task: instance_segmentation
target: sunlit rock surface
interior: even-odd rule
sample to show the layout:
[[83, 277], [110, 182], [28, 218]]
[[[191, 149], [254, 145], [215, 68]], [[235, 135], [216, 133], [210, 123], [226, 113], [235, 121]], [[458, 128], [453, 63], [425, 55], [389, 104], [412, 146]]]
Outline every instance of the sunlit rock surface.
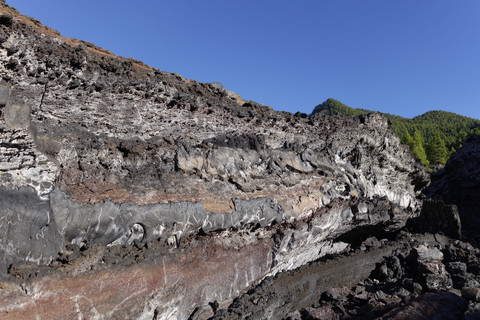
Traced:
[[115, 319], [121, 317], [145, 319], [184, 319], [212, 301], [229, 301], [267, 276], [302, 266], [323, 256], [348, 250], [350, 242], [372, 234], [397, 230], [419, 212], [421, 203], [417, 198], [426, 178], [409, 151], [391, 131], [388, 120], [376, 113], [355, 117], [308, 116], [275, 111], [270, 108], [241, 102], [241, 97], [217, 84], [200, 83], [148, 67], [135, 60], [119, 58], [91, 44], [63, 37], [1, 3], [0, 20], [0, 225], [0, 276], [6, 281], [16, 278], [0, 296], [0, 315], [6, 319], [35, 319]]

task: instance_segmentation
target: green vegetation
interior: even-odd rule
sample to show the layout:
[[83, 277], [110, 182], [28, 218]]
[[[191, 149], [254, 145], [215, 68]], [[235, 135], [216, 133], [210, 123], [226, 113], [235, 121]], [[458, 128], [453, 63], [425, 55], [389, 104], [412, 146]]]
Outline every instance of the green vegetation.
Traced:
[[[411, 119], [389, 114], [384, 115], [392, 121], [392, 129], [400, 139], [402, 143], [408, 145], [416, 157], [424, 164], [428, 167], [430, 165], [444, 165], [450, 156], [463, 145], [465, 138], [470, 134], [480, 134], [480, 120], [475, 119], [444, 111], [430, 111]], [[336, 100], [330, 98], [321, 104], [315, 107], [312, 114], [323, 112], [329, 114], [354, 115], [365, 114], [372, 111], [364, 109], [357, 109], [351, 108]]]
[[315, 107], [311, 114], [321, 113], [319, 112], [327, 113], [331, 115], [339, 114], [344, 115], [356, 115], [365, 114], [371, 112], [371, 111], [363, 109], [356, 109], [349, 107], [337, 100], [329, 98], [321, 104]]

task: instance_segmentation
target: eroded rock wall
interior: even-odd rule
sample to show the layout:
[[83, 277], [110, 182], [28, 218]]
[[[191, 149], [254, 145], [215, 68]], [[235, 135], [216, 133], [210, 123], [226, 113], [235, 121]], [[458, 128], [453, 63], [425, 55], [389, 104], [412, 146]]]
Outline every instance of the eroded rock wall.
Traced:
[[478, 226], [480, 225], [480, 208], [478, 205], [478, 195], [480, 191], [480, 136], [471, 135], [467, 137], [462, 148], [457, 151], [447, 162], [445, 167], [432, 175], [432, 183], [426, 190], [427, 197], [440, 199], [447, 204], [452, 204], [458, 206], [458, 211], [462, 224], [462, 230], [473, 239], [479, 240], [478, 235], [480, 230]]
[[[117, 58], [109, 52], [85, 42], [63, 37], [0, 3], [0, 231], [17, 235], [0, 240], [0, 250], [3, 250], [0, 272], [6, 280], [22, 261], [49, 266], [63, 275], [59, 263], [77, 251], [99, 246], [108, 251], [120, 246], [156, 244], [165, 247], [161, 254], [167, 259], [137, 257], [139, 264], [95, 271], [95, 264], [116, 265], [99, 256], [85, 264], [93, 268], [77, 267], [74, 280], [61, 276], [57, 286], [50, 287], [50, 280], [33, 279], [21, 297], [7, 298], [0, 305], [4, 317], [19, 298], [32, 302], [23, 304], [26, 313], [52, 319], [69, 318], [60, 308], [38, 310], [37, 304], [48, 305], [61, 291], [62, 281], [74, 281], [65, 297], [77, 303], [71, 319], [94, 312], [93, 318], [114, 319], [113, 311], [145, 314], [145, 318], [186, 318], [196, 308], [214, 300], [229, 300], [266, 276], [293, 269], [331, 253], [347, 250], [349, 239], [371, 233], [397, 230], [420, 211], [417, 197], [426, 180], [407, 147], [400, 144], [383, 115], [375, 113], [356, 117], [312, 116], [275, 111], [270, 108], [241, 102], [240, 97], [217, 83], [201, 83], [157, 70], [131, 59]], [[123, 272], [152, 274], [135, 284], [128, 284], [127, 296], [107, 297], [92, 282], [96, 277], [116, 277]], [[87, 303], [83, 298], [87, 292], [98, 290], [100, 296]], [[206, 252], [203, 248], [213, 245], [219, 250]]]

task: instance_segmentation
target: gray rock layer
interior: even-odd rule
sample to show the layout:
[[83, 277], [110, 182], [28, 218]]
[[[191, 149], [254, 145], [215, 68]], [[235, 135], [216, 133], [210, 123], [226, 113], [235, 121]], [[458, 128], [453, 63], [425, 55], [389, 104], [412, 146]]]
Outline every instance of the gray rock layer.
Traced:
[[[10, 264], [20, 261], [47, 264], [56, 258], [56, 253], [72, 246], [84, 248], [94, 245], [111, 246], [159, 241], [173, 249], [199, 234], [221, 233], [222, 237], [211, 237], [224, 248], [253, 247], [264, 239], [272, 239], [268, 251], [268, 265], [252, 278], [236, 284], [225, 299], [232, 298], [252, 283], [268, 275], [296, 268], [327, 254], [346, 250], [350, 239], [367, 236], [371, 233], [395, 231], [418, 213], [421, 203], [417, 197], [426, 179], [409, 150], [392, 132], [388, 120], [378, 113], [353, 117], [292, 114], [242, 102], [239, 96], [217, 83], [201, 83], [151, 68], [138, 61], [116, 57], [107, 51], [85, 42], [64, 38], [33, 19], [26, 18], [5, 4], [0, 4], [0, 76], [0, 209], [2, 234], [15, 235], [1, 238], [0, 247], [3, 251], [1, 271], [5, 273]], [[193, 306], [179, 305], [169, 303], [184, 316]], [[198, 292], [193, 289], [184, 296], [198, 304]], [[244, 244], [235, 241], [238, 237], [248, 239]], [[167, 318], [168, 310], [157, 319]]]
[[10, 190], [0, 186], [0, 210], [1, 214], [0, 219], [0, 267], [3, 272], [12, 264], [24, 261], [40, 264], [47, 264], [55, 260], [64, 246], [58, 230], [55, 218], [48, 202], [40, 199], [36, 193], [32, 188], [22, 188], [18, 190]]

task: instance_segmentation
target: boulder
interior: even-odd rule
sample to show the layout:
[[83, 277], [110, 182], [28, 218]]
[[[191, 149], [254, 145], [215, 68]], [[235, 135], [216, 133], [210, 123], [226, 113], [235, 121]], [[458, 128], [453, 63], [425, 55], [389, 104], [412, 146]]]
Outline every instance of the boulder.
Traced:
[[440, 233], [452, 238], [459, 239], [461, 238], [461, 222], [457, 207], [456, 205], [446, 205], [441, 199], [425, 199], [423, 203], [422, 209], [419, 216], [410, 220], [407, 224], [408, 229], [413, 232], [417, 232]]
[[480, 301], [480, 288], [464, 287], [463, 289], [462, 287], [461, 293], [462, 297], [468, 300], [472, 301], [476, 301], [476, 302]]
[[442, 262], [443, 258], [443, 253], [437, 248], [422, 244], [413, 249], [413, 254], [416, 259], [416, 278], [426, 290], [430, 291], [445, 290], [451, 288], [453, 284], [450, 275], [446, 270], [445, 266]]
[[331, 308], [327, 307], [322, 307], [318, 308], [311, 308], [305, 309], [302, 313], [302, 319], [309, 320], [338, 320], [340, 319], [339, 315], [334, 312]]
[[385, 315], [380, 319], [387, 320], [429, 320], [431, 319], [446, 320], [462, 319], [466, 310], [467, 310], [468, 304], [465, 300], [455, 294], [446, 292], [440, 292], [438, 293], [425, 293], [407, 305], [394, 309]]

